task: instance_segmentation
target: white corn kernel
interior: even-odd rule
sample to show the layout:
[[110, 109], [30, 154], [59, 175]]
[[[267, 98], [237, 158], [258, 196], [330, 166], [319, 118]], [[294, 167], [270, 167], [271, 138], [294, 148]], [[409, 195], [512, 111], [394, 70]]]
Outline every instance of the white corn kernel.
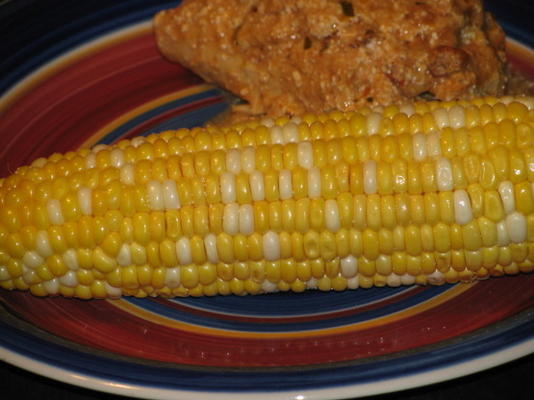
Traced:
[[496, 226], [497, 234], [497, 245], [500, 246], [506, 246], [510, 244], [510, 239], [507, 227], [506, 220], [507, 219], [497, 222]]
[[220, 177], [220, 182], [221, 198], [223, 203], [232, 203], [236, 201], [236, 182], [235, 175], [230, 172], [223, 172]]
[[120, 266], [128, 266], [132, 265], [132, 263], [130, 247], [127, 243], [123, 243], [121, 247], [117, 256], [117, 261]]
[[399, 109], [400, 112], [406, 114], [408, 117], [414, 114], [415, 112], [415, 110], [413, 104], [409, 103], [405, 103], [400, 106]]
[[427, 135], [427, 153], [428, 157], [435, 158], [440, 156], [441, 155], [440, 134], [437, 132], [432, 132]]
[[263, 292], [266, 293], [273, 293], [278, 291], [278, 289], [277, 284], [266, 279], [262, 282], [261, 287]]
[[406, 273], [401, 276], [400, 275], [401, 283], [404, 285], [413, 285], [415, 282], [415, 277], [407, 273]]
[[309, 169], [313, 167], [313, 149], [311, 143], [307, 141], [298, 143], [297, 148], [297, 154], [299, 166], [305, 169]]
[[376, 194], [377, 190], [376, 167], [376, 161], [372, 160], [365, 160], [363, 167], [363, 180], [364, 192], [369, 195], [372, 194]]
[[165, 286], [171, 289], [173, 289], [179, 286], [181, 281], [180, 267], [174, 267], [172, 268], [167, 268], [165, 272]]
[[311, 198], [317, 198], [321, 196], [321, 178], [320, 171], [317, 167], [313, 167], [308, 170], [308, 196]]
[[38, 231], [36, 235], [35, 242], [35, 246], [37, 251], [41, 257], [45, 258], [51, 256], [53, 253], [53, 251], [50, 244], [48, 235], [47, 231]]
[[204, 239], [204, 246], [206, 251], [206, 255], [209, 262], [214, 264], [219, 262], [219, 259], [216, 244], [216, 237], [215, 235], [210, 233], [210, 234], [206, 235]]
[[420, 161], [424, 160], [427, 156], [427, 134], [420, 133], [416, 133], [412, 135], [413, 147], [413, 155], [415, 161]]
[[249, 181], [251, 192], [252, 199], [255, 201], [263, 201], [265, 198], [264, 179], [262, 171], [254, 170], [249, 176]]
[[450, 162], [447, 158], [441, 157], [436, 160], [436, 179], [439, 192], [440, 191], [451, 191], [453, 188], [453, 181], [452, 168]]
[[81, 213], [84, 215], [91, 215], [92, 213], [92, 189], [91, 189], [87, 187], [82, 187], [78, 190], [77, 195], [78, 201], [80, 208]]
[[86, 169], [91, 169], [96, 167], [96, 157], [94, 153], [93, 152], [89, 152], [91, 153], [88, 153], [85, 159], [85, 164]]
[[450, 108], [448, 112], [449, 112], [449, 120], [451, 128], [456, 129], [460, 128], [465, 126], [465, 112], [463, 107], [456, 105]]
[[72, 288], [76, 287], [78, 284], [78, 280], [75, 272], [73, 271], [68, 271], [68, 272], [59, 278], [59, 283], [64, 286]]
[[515, 211], [507, 215], [505, 220], [509, 238], [513, 243], [521, 243], [527, 241], [527, 222], [525, 216], [519, 212]]
[[271, 137], [271, 144], [284, 144], [284, 136], [281, 127], [277, 125], [273, 125], [270, 129]]
[[504, 181], [499, 184], [498, 191], [500, 195], [503, 205], [505, 213], [509, 214], [515, 211], [515, 205], [514, 186], [511, 181]]
[[241, 166], [242, 170], [248, 174], [250, 174], [255, 168], [255, 153], [254, 148], [249, 146], [249, 147], [244, 148], [241, 154]]
[[162, 187], [160, 182], [155, 180], [149, 180], [146, 185], [147, 194], [151, 210], [156, 211], [160, 211], [164, 209], [164, 200]]
[[444, 108], [440, 107], [433, 110], [432, 113], [437, 126], [440, 129], [442, 129], [449, 126], [450, 124], [448, 111]]
[[239, 231], [239, 205], [236, 203], [225, 204], [223, 216], [223, 230], [230, 235], [236, 235]]
[[44, 263], [44, 258], [40, 256], [37, 252], [32, 250], [33, 251], [27, 251], [22, 258], [23, 264], [29, 268], [34, 269], [40, 266]]
[[55, 199], [49, 199], [47, 202], [47, 212], [50, 222], [54, 225], [60, 225], [64, 224], [64, 220], [59, 200]]
[[279, 171], [279, 189], [280, 199], [283, 200], [291, 198], [293, 196], [292, 183], [292, 176], [290, 170], [284, 169]]
[[267, 231], [263, 236], [263, 251], [265, 259], [269, 261], [278, 260], [280, 257], [280, 247], [279, 238], [278, 234], [272, 231]]
[[358, 271], [358, 267], [357, 258], [352, 255], [348, 255], [348, 256], [341, 258], [340, 262], [341, 272], [342, 276], [346, 278], [350, 278], [355, 277]]
[[128, 163], [123, 165], [120, 169], [120, 181], [125, 184], [128, 185], [133, 185], [135, 182], [135, 177], [134, 168], [132, 164]]
[[270, 127], [274, 126], [274, 122], [273, 119], [269, 118], [263, 118], [260, 122], [260, 124], [268, 128], [272, 128]]
[[350, 289], [357, 289], [359, 286], [359, 277], [358, 275], [351, 278], [347, 279], [347, 287]]
[[118, 148], [115, 148], [111, 151], [110, 156], [110, 161], [112, 166], [116, 168], [121, 168], [124, 163], [124, 154], [122, 150]]
[[462, 189], [458, 189], [460, 190], [455, 190], [453, 195], [454, 201], [454, 207], [455, 219], [456, 223], [460, 225], [464, 225], [470, 222], [473, 218], [472, 208], [468, 193]]
[[286, 143], [295, 143], [299, 141], [299, 134], [297, 125], [295, 123], [289, 122], [282, 127], [282, 130], [285, 144]]
[[239, 232], [245, 235], [251, 235], [254, 231], [254, 217], [253, 208], [251, 204], [244, 204], [239, 207]]
[[445, 283], [445, 278], [443, 274], [443, 273], [438, 270], [436, 270], [426, 277], [429, 284], [438, 285]]
[[229, 172], [234, 174], [238, 174], [241, 170], [241, 155], [239, 150], [235, 149], [228, 149], [226, 153], [226, 170]]
[[192, 257], [189, 238], [183, 237], [176, 242], [176, 252], [178, 260], [181, 265], [187, 265], [192, 263]]
[[401, 281], [401, 277], [398, 275], [394, 273], [392, 273], [388, 275], [386, 279], [386, 284], [391, 287], [396, 287], [401, 286], [402, 282]]
[[175, 181], [173, 180], [165, 180], [162, 184], [162, 188], [164, 205], [165, 209], [169, 210], [170, 209], [177, 209], [181, 206]]
[[327, 199], [325, 202], [325, 224], [327, 229], [333, 232], [337, 232], [340, 228], [340, 223], [338, 207], [337, 201], [333, 199]]
[[137, 148], [138, 147], [146, 141], [145, 137], [141, 136], [137, 136], [133, 138], [132, 138], [130, 142], [130, 143], [132, 146]]
[[367, 133], [368, 135], [372, 135], [376, 134], [380, 131], [382, 116], [382, 114], [378, 112], [371, 112], [367, 117]]
[[306, 284], [306, 288], [309, 289], [317, 289], [318, 285], [317, 279], [313, 277], [311, 278], [305, 282]]
[[104, 284], [105, 290], [107, 294], [110, 298], [114, 298], [116, 299], [121, 297], [122, 295], [122, 288], [118, 288], [111, 285], [106, 281], [104, 281]]
[[57, 294], [59, 291], [59, 283], [57, 278], [52, 278], [54, 279], [48, 280], [43, 282], [43, 286], [45, 290], [48, 294], [53, 295]]
[[70, 270], [77, 270], [79, 267], [77, 255], [76, 250], [72, 249], [68, 249], [63, 253], [62, 257], [64, 262]]

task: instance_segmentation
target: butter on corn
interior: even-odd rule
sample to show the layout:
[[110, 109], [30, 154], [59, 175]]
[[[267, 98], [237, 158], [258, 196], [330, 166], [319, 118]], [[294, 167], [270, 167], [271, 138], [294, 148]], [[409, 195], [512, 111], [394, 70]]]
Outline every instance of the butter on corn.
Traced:
[[313, 289], [337, 291], [362, 287], [453, 283], [534, 270], [534, 98], [485, 98], [456, 102], [424, 102], [344, 113], [340, 112], [256, 121], [234, 126], [184, 129], [125, 140], [111, 146], [103, 145], [39, 159], [0, 181], [0, 286], [5, 289], [29, 290], [37, 296], [59, 295], [82, 298], [114, 298], [122, 296], [194, 296], [224, 294], [250, 294]]

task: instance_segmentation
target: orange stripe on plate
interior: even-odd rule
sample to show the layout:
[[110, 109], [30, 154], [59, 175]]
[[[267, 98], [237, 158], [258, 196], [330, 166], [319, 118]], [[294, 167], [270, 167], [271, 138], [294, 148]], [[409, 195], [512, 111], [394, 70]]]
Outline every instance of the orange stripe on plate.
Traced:
[[161, 105], [165, 104], [172, 101], [212, 89], [213, 85], [201, 84], [177, 91], [145, 103], [140, 106], [133, 109], [117, 118], [100, 129], [88, 138], [80, 147], [81, 148], [93, 146], [101, 139], [118, 127], [125, 123], [142, 114]]
[[111, 305], [137, 317], [156, 324], [174, 329], [193, 333], [209, 335], [213, 336], [258, 339], [274, 338], [278, 339], [308, 337], [312, 334], [315, 336], [322, 336], [359, 331], [394, 322], [408, 318], [438, 306], [463, 293], [472, 288], [477, 282], [459, 284], [439, 295], [424, 302], [398, 312], [370, 320], [348, 325], [331, 328], [289, 332], [274, 332], [266, 331], [262, 332], [238, 331], [207, 327], [174, 320], [151, 312], [136, 306], [122, 299], [116, 300], [107, 300]]

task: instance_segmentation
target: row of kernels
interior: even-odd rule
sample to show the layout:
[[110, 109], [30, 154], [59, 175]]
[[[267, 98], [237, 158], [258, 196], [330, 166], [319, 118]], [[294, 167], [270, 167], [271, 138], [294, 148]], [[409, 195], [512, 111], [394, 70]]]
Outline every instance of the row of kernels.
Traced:
[[[533, 210], [532, 186], [525, 182], [515, 185], [504, 181], [497, 190], [483, 191], [478, 185], [470, 185], [467, 190], [457, 190], [453, 192], [428, 193], [424, 195], [354, 195], [343, 193], [334, 199], [318, 198], [267, 202], [263, 201], [239, 205], [235, 203], [193, 206], [184, 206], [177, 210], [147, 212], [137, 211], [147, 209], [132, 205], [125, 209], [103, 211], [98, 217], [83, 216], [67, 221], [61, 225], [52, 225], [37, 221], [32, 224], [32, 218], [20, 218], [19, 210], [5, 208], [0, 211], [0, 220], [7, 231], [17, 232], [27, 225], [26, 235], [33, 225], [42, 230], [63, 232], [72, 247], [79, 245], [90, 247], [102, 240], [108, 231], [120, 231], [123, 241], [135, 240], [142, 243], [169, 236], [175, 238], [180, 235], [190, 236], [194, 234], [205, 235], [209, 232], [218, 233], [222, 231], [232, 234], [239, 232], [246, 235], [254, 231], [264, 232], [268, 230], [305, 231], [309, 229], [335, 231], [342, 227], [348, 228], [353, 226], [359, 229], [367, 227], [377, 230], [382, 226], [391, 229], [398, 225], [427, 223], [432, 225], [439, 221], [464, 225], [473, 219], [483, 216], [494, 222], [501, 221], [513, 214], [509, 219], [524, 221]], [[16, 241], [11, 237], [9, 244], [11, 251], [16, 252]], [[39, 212], [34, 212], [34, 217], [43, 215]]]
[[[99, 145], [91, 151], [84, 149], [77, 152], [70, 152], [64, 155], [54, 154], [48, 160], [42, 159], [36, 160], [26, 174], [40, 180], [69, 175], [84, 168], [105, 168], [111, 166], [118, 168], [128, 163], [196, 152], [229, 149], [243, 146], [256, 146], [264, 144], [292, 143], [310, 139], [331, 139], [345, 136], [351, 133], [357, 136], [364, 132], [371, 135], [380, 131], [380, 114], [373, 112], [365, 117], [361, 114], [353, 114], [350, 120], [351, 130], [344, 126], [336, 129], [336, 124], [347, 124], [347, 119], [329, 120], [313, 131], [326, 132], [303, 138], [299, 127], [292, 122], [276, 129], [282, 131], [280, 135], [270, 132], [261, 125], [254, 128], [257, 132], [250, 133], [251, 129], [238, 133], [231, 131], [218, 134], [213, 132], [209, 135], [204, 129], [182, 130], [182, 134], [167, 132], [157, 135], [152, 135], [150, 140], [141, 137], [128, 141], [120, 141], [115, 148]], [[475, 106], [468, 107], [465, 111], [462, 107], [454, 106], [447, 111], [443, 108], [438, 108], [433, 111], [432, 123], [425, 128], [425, 115], [421, 116], [422, 123], [412, 123], [411, 133], [426, 132], [450, 126], [456, 128], [466, 125], [470, 127], [478, 126], [496, 121], [493, 125], [484, 127], [488, 144], [501, 142], [510, 145], [518, 139], [525, 146], [532, 141], [532, 127], [522, 123], [517, 129], [511, 121], [518, 123], [527, 113], [526, 107], [517, 102], [512, 102], [506, 106], [498, 105], [492, 107], [485, 105], [479, 108]], [[406, 133], [407, 129], [401, 127], [407, 123], [395, 122], [395, 116], [399, 121], [405, 113], [394, 115], [392, 125], [399, 127], [399, 133]], [[248, 136], [259, 137], [261, 140], [245, 140], [245, 132], [249, 132]], [[494, 142], [495, 131], [500, 132], [499, 139]], [[360, 123], [357, 118], [366, 118], [365, 124]], [[413, 130], [418, 125], [425, 129]], [[506, 112], [502, 112], [499, 108], [506, 107]], [[278, 135], [283, 140], [277, 140]], [[488, 112], [493, 116], [487, 116]]]
[[56, 279], [26, 286], [26, 289], [30, 289], [31, 293], [37, 296], [61, 295], [64, 297], [73, 297], [82, 299], [105, 298], [119, 298], [123, 293], [122, 289], [110, 286], [107, 282], [100, 280], [96, 280], [90, 285], [78, 285], [75, 287], [71, 287], [59, 284]]
[[[295, 264], [290, 261], [283, 262], [255, 263], [255, 271], [261, 271], [262, 278], [216, 277], [211, 271], [206, 276], [201, 269], [207, 266], [189, 266], [184, 268], [158, 269], [152, 271], [155, 276], [151, 282], [143, 278], [150, 275], [146, 267], [127, 267], [113, 272], [117, 277], [115, 285], [124, 284], [124, 289], [110, 285], [107, 281], [95, 280], [90, 284], [80, 284], [75, 287], [59, 284], [57, 279], [28, 285], [21, 278], [0, 282], [0, 286], [7, 289], [30, 289], [35, 295], [44, 296], [58, 293], [67, 297], [90, 298], [119, 297], [123, 294], [144, 297], [148, 295], [179, 296], [205, 296], [234, 294], [238, 295], [264, 293], [289, 290], [300, 292], [306, 289], [318, 289], [323, 291], [352, 289], [386, 285], [394, 287], [402, 285], [455, 283], [459, 281], [469, 282], [475, 279], [484, 279], [490, 276], [499, 276], [505, 274], [516, 274], [520, 271], [528, 272], [532, 270], [532, 262], [512, 262], [505, 265], [496, 265], [490, 268], [474, 266], [468, 267], [445, 268], [424, 274], [423, 267], [429, 268], [430, 262], [417, 257], [405, 259], [396, 257], [401, 260], [396, 269], [398, 273], [392, 272], [388, 273], [389, 269], [380, 271], [379, 263], [375, 261], [375, 266], [369, 265], [364, 261], [363, 272], [350, 277], [339, 274], [333, 277], [326, 274], [316, 277], [308, 273], [301, 276], [294, 274], [299, 270], [319, 272], [326, 269], [321, 263], [321, 259]], [[237, 269], [246, 270], [248, 266], [241, 263]], [[425, 260], [433, 259], [430, 254]], [[209, 266], [211, 270], [217, 267]], [[267, 279], [267, 270], [270, 275]]]
[[[45, 180], [34, 187], [26, 180], [24, 189], [16, 190], [5, 201], [10, 203], [21, 202], [28, 194], [39, 200], [64, 197], [71, 190], [106, 188], [106, 197], [113, 191], [112, 182], [118, 178], [126, 185], [147, 184], [152, 181], [167, 181], [178, 180], [184, 184], [184, 196], [197, 186], [198, 177], [203, 177], [206, 181], [215, 183], [219, 175], [229, 176], [237, 174], [241, 171], [253, 175], [257, 170], [264, 174], [271, 174], [275, 171], [285, 170], [292, 171], [298, 168], [310, 169], [314, 165], [322, 169], [345, 162], [350, 164], [350, 169], [363, 169], [364, 182], [380, 183], [383, 192], [389, 185], [380, 182], [406, 182], [412, 192], [422, 190], [426, 182], [426, 189], [432, 189], [435, 182], [442, 190], [452, 184], [460, 188], [477, 180], [486, 185], [508, 178], [515, 183], [527, 179], [534, 179], [534, 171], [530, 167], [534, 158], [534, 153], [529, 146], [522, 150], [498, 145], [488, 154], [479, 156], [475, 153], [463, 153], [461, 157], [446, 149], [452, 159], [441, 157], [434, 161], [437, 169], [433, 175], [430, 159], [422, 164], [435, 179], [429, 178], [425, 181], [419, 172], [421, 165], [408, 160], [415, 158], [424, 159], [425, 154], [430, 154], [430, 148], [422, 152], [420, 145], [414, 145], [411, 138], [405, 145], [403, 139], [390, 144], [385, 138], [375, 144], [371, 138], [360, 143], [363, 139], [346, 138], [343, 142], [324, 142], [291, 144], [293, 148], [287, 147], [259, 148], [254, 151], [248, 148], [241, 152], [234, 150], [226, 154], [222, 152], [209, 154], [202, 152], [181, 158], [158, 159], [154, 161], [146, 160], [122, 166], [120, 170], [110, 167], [103, 170], [92, 170], [76, 173], [67, 179]], [[381, 147], [387, 155], [384, 160], [380, 159]], [[356, 171], [351, 171], [351, 176], [362, 179]], [[335, 172], [340, 173], [349, 169], [348, 165]], [[219, 196], [216, 189], [212, 197]], [[353, 164], [359, 161], [364, 160], [362, 164]], [[421, 134], [413, 138], [422, 138]], [[371, 188], [378, 186], [372, 183]], [[409, 171], [412, 176], [406, 176]]]
[[503, 147], [511, 149], [527, 149], [531, 147], [534, 141], [534, 129], [530, 124], [522, 123], [517, 125], [509, 120], [504, 120], [498, 124], [492, 123], [482, 126], [477, 126], [472, 128], [456, 129], [457, 130], [446, 128], [439, 132], [439, 141], [440, 153], [446, 157], [462, 156], [470, 152], [483, 155], [495, 147]]

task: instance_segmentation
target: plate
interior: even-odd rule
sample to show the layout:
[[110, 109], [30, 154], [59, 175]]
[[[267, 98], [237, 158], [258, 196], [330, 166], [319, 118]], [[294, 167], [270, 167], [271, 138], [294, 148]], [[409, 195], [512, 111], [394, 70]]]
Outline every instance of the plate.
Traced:
[[[428, 287], [380, 288], [335, 293], [307, 292], [298, 295], [285, 293], [258, 296], [172, 299], [134, 299], [85, 301], [60, 298], [37, 298], [22, 292], [0, 291], [0, 355], [3, 360], [42, 375], [79, 386], [124, 395], [157, 399], [240, 399], [258, 395], [265, 399], [327, 399], [357, 397], [394, 391], [447, 380], [489, 368], [534, 352], [534, 274], [517, 277], [504, 277], [477, 283]], [[119, 1], [93, 9], [64, 7], [50, 20], [44, 17], [35, 28], [44, 34], [3, 60], [0, 87], [0, 176], [38, 157], [172, 128], [197, 126], [228, 108], [227, 96], [180, 66], [164, 61], [154, 46], [149, 19], [158, 9], [175, 6], [174, 2]], [[526, 72], [534, 72], [534, 52], [515, 41], [510, 41], [510, 59]]]

